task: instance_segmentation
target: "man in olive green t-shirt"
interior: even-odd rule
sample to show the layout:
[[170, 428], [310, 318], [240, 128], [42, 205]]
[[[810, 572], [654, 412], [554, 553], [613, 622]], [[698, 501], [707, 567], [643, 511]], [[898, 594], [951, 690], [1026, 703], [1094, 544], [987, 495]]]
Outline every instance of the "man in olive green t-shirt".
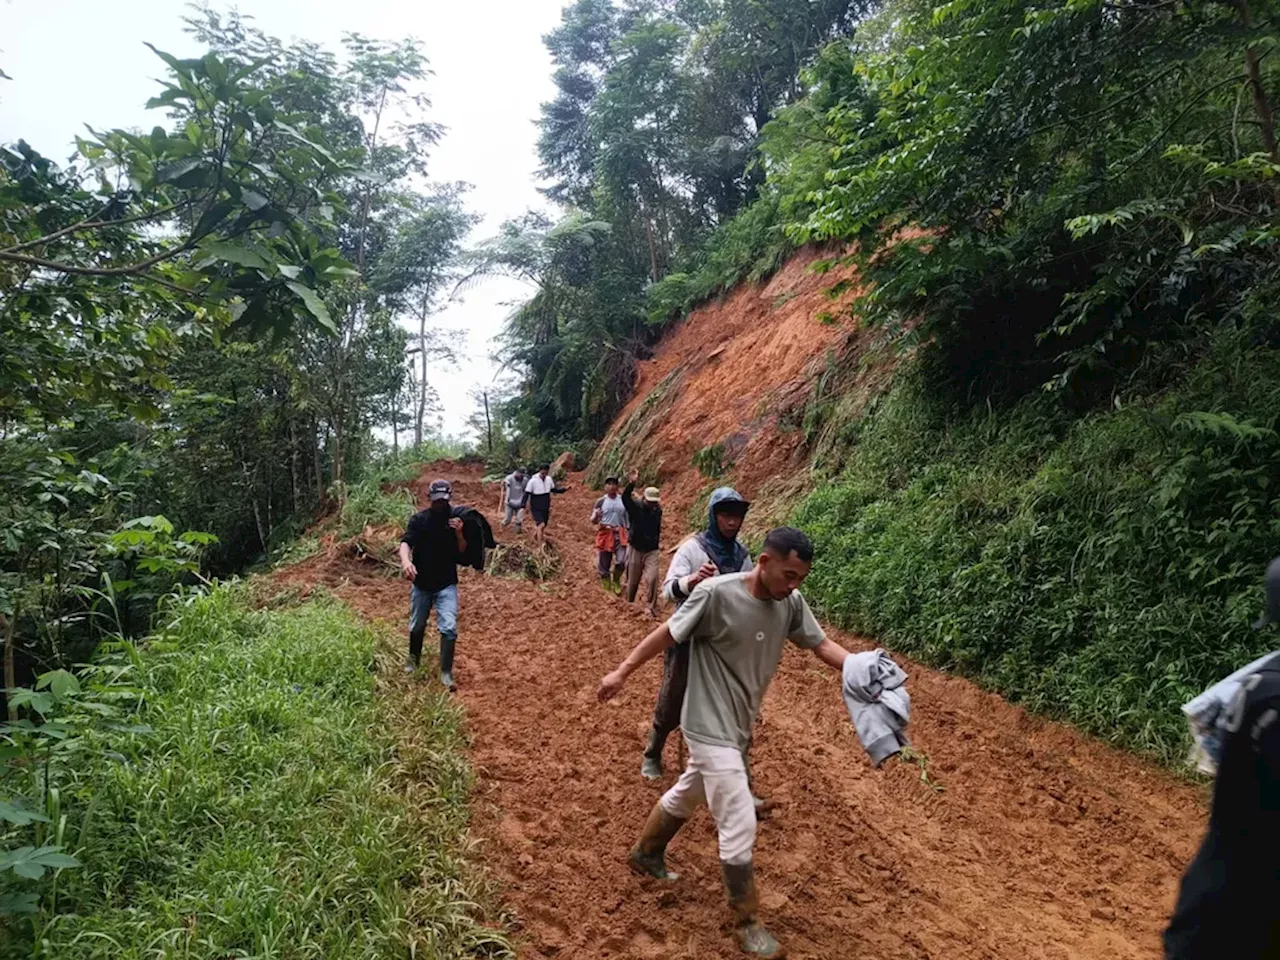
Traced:
[[781, 957], [781, 946], [757, 919], [758, 903], [752, 860], [757, 818], [741, 753], [750, 738], [763, 696], [776, 670], [787, 640], [810, 651], [839, 672], [848, 652], [825, 635], [797, 588], [809, 573], [813, 552], [811, 543], [801, 531], [784, 526], [768, 533], [757, 566], [750, 572], [712, 578], [701, 583], [668, 622], [646, 637], [614, 672], [602, 679], [598, 695], [602, 701], [617, 695], [634, 669], [675, 643], [690, 644], [689, 680], [680, 724], [689, 749], [689, 766], [653, 809], [629, 861], [634, 869], [663, 880], [677, 878], [665, 868], [665, 847], [702, 802], [707, 803], [717, 827], [722, 874], [735, 915], [737, 937], [743, 950], [756, 957]]

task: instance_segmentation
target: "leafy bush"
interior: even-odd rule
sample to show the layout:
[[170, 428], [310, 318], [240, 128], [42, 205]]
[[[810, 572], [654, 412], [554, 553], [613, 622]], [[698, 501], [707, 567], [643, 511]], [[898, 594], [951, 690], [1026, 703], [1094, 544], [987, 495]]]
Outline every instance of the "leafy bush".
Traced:
[[366, 480], [356, 484], [348, 490], [339, 515], [338, 534], [345, 539], [359, 534], [368, 526], [375, 527], [393, 524], [403, 525], [417, 508], [413, 493], [404, 487], [385, 488], [374, 480]]
[[1178, 386], [1147, 400], [1118, 401], [1115, 409], [1076, 418], [1051, 396], [1035, 396], [1006, 411], [984, 407], [966, 412], [944, 406], [925, 368], [904, 376], [862, 424], [840, 471], [809, 496], [794, 519], [811, 533], [819, 552], [805, 592], [825, 614], [844, 626], [866, 631], [929, 663], [959, 670], [1039, 712], [1066, 719], [1093, 733], [1172, 761], [1183, 754], [1185, 731], [1178, 705], [1275, 642], [1248, 626], [1260, 608], [1260, 574], [1280, 543], [1280, 508], [1274, 479], [1280, 475], [1280, 351], [1251, 345], [1245, 336], [1224, 330]]
[[499, 935], [477, 923], [458, 857], [471, 778], [463, 757], [460, 713], [442, 695], [425, 698], [413, 722], [414, 752], [429, 751], [432, 761], [412, 771], [422, 808], [411, 809], [404, 790], [394, 784], [401, 756], [371, 674], [379, 639], [339, 605], [321, 599], [293, 609], [255, 611], [244, 588], [222, 587], [173, 607], [173, 622], [141, 651], [128, 650], [132, 676], [126, 699], [146, 727], [78, 730], [73, 762], [53, 766], [64, 820], [44, 826], [83, 866], [38, 880], [39, 912], [0, 931], [0, 956], [32, 956], [81, 960], [147, 958], [163, 953], [210, 960], [259, 953], [342, 960], [420, 955], [510, 956]]

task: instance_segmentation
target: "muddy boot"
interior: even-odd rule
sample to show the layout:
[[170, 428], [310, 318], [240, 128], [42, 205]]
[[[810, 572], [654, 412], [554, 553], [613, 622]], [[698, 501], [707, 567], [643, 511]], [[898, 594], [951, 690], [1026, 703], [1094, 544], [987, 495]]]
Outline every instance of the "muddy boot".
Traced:
[[442, 634], [440, 640], [440, 681], [443, 687], [451, 693], [457, 689], [453, 679], [452, 671], [456, 641], [456, 637], [448, 636]]
[[646, 780], [657, 780], [663, 776], [662, 755], [665, 739], [656, 729], [651, 731], [643, 757], [641, 773]]
[[751, 956], [773, 960], [785, 957], [785, 950], [758, 920], [759, 899], [754, 878], [753, 863], [733, 864], [721, 862], [722, 875], [734, 916], [735, 938], [743, 952]]
[[419, 659], [411, 655], [407, 657], [403, 670], [407, 674], [413, 674], [419, 668]]
[[633, 871], [661, 880], [674, 881], [680, 876], [667, 870], [665, 862], [665, 850], [670, 841], [686, 822], [667, 813], [659, 803], [653, 807], [638, 841], [629, 854], [629, 864]]

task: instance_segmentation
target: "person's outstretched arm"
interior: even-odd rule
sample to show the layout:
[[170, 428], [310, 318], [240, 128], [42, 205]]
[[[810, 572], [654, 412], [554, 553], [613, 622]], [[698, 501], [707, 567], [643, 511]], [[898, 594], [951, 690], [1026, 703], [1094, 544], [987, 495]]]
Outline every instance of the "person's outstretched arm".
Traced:
[[639, 667], [661, 653], [676, 642], [665, 622], [653, 631], [641, 641], [615, 670], [603, 678], [598, 689], [598, 699], [605, 702], [617, 695], [622, 689], [628, 677]]
[[836, 671], [842, 671], [845, 659], [851, 654], [848, 650], [829, 638], [825, 638], [818, 646], [812, 648], [812, 652], [816, 657]]

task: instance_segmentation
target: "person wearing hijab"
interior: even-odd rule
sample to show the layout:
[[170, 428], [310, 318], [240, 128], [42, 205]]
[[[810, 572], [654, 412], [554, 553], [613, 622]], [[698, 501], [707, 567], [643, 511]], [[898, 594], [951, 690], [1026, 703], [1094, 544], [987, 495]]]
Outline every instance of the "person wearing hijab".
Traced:
[[[715, 576], [749, 571], [754, 567], [749, 552], [737, 538], [750, 504], [732, 488], [721, 487], [713, 491], [709, 500], [707, 525], [705, 529], [687, 538], [676, 551], [663, 581], [662, 596], [679, 607], [700, 583]], [[670, 733], [680, 726], [680, 717], [688, 681], [689, 655], [688, 645], [680, 644], [667, 649], [664, 654], [663, 673], [654, 712], [653, 723], [644, 753], [641, 772], [646, 779], [658, 779], [663, 775], [662, 752]]]

